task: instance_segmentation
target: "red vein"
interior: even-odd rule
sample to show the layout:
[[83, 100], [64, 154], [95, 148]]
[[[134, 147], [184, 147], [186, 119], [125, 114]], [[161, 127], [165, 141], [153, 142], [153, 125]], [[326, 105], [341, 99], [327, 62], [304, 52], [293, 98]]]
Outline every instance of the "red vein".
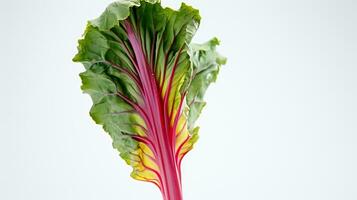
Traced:
[[184, 157], [189, 151], [186, 151], [186, 152], [182, 154], [179, 160], [178, 165], [180, 176], [181, 178], [181, 164], [182, 160]]
[[[162, 43], [163, 39], [162, 34], [158, 45], [157, 46], [158, 48], [156, 50], [157, 58], [156, 58], [158, 61], [160, 54], [159, 50], [160, 52], [160, 47]], [[155, 74], [158, 72], [156, 71], [157, 69], [157, 62], [155, 62], [154, 71]], [[161, 77], [161, 69], [159, 72], [159, 76], [157, 77]]]
[[154, 173], [160, 181], [160, 183], [162, 183], [162, 179], [160, 173], [156, 170], [148, 166], [147, 167], [143, 161], [142, 163], [144, 167], [145, 168], [150, 171]]
[[[161, 185], [160, 187], [159, 183], [160, 185], [159, 180], [155, 179], [149, 179], [145, 177], [138, 174], [136, 174], [136, 176], [142, 178], [143, 180], [138, 179], [138, 180], [143, 181], [149, 182], [154, 184], [161, 190], [162, 190]], [[156, 181], [158, 182], [155, 182]]]
[[131, 51], [129, 49], [125, 42], [122, 40], [120, 40], [120, 43], [124, 46], [124, 50], [129, 56], [130, 61], [133, 63], [134, 67], [137, 65], [136, 59], [135, 58]]
[[156, 158], [155, 158], [148, 154], [143, 150], [142, 149], [142, 153], [146, 156], [153, 162], [156, 164], [156, 160], [157, 162]]
[[181, 47], [175, 60], [175, 61], [169, 80], [169, 84], [165, 92], [164, 99], [164, 105], [166, 108], [168, 99], [170, 93], [174, 77], [176, 69], [177, 69], [177, 64], [180, 57], [180, 56], [182, 49]]
[[176, 35], [174, 35], [173, 40], [168, 49], [166, 53], [165, 52], [164, 66], [164, 70], [162, 82], [160, 84], [160, 88], [164, 87], [163, 86], [166, 75], [166, 70], [168, 66], [167, 65], [168, 56], [173, 45], [176, 40]]
[[176, 138], [183, 132], [187, 123], [187, 121], [185, 121], [179, 132], [176, 133]]
[[185, 143], [189, 140], [190, 136], [188, 135], [185, 140], [181, 143], [177, 150], [175, 154], [176, 159], [177, 159], [179, 155], [181, 150]]
[[[177, 116], [180, 112], [181, 113], [182, 108], [183, 104], [186, 94], [186, 92], [182, 93], [184, 94], [181, 94], [179, 106], [178, 106], [176, 115], [175, 118], [175, 122], [177, 117]], [[174, 102], [173, 105], [171, 108], [170, 114], [170, 118], [171, 120], [173, 116]]]
[[[176, 158], [174, 157], [175, 151], [168, 137], [172, 137], [172, 133], [169, 129], [168, 117], [166, 112], [168, 95], [166, 97], [166, 104], [163, 104], [161, 95], [159, 94], [159, 90], [156, 78], [154, 73], [152, 73], [152, 67], [150, 67], [147, 58], [147, 56], [143, 50], [142, 38], [138, 37], [137, 33], [134, 32], [129, 21], [125, 20], [124, 25], [125, 29], [137, 60], [137, 70], [139, 74], [139, 77], [143, 84], [143, 88], [145, 92], [144, 107], [148, 115], [146, 121], [150, 124], [148, 124], [151, 135], [155, 141], [158, 151], [158, 167], [162, 176], [160, 176], [162, 185], [162, 192], [166, 199], [177, 198], [181, 198], [181, 182], [179, 178], [179, 172], [177, 171], [178, 167], [176, 165]], [[172, 85], [175, 68], [177, 68], [177, 64], [180, 56], [180, 52], [177, 56], [170, 81]]]
[[156, 43], [157, 38], [157, 34], [155, 31], [154, 35], [154, 39], [152, 43], [151, 52], [151, 60], [150, 58], [152, 68], [154, 68], [151, 70], [155, 71], [154, 67], [155, 63], [154, 56], [154, 51]]
[[132, 138], [139, 142], [141, 142], [147, 145], [151, 148], [152, 148], [154, 154], [156, 155], [157, 153], [157, 151], [153, 143], [150, 139], [137, 135], [130, 135]]
[[132, 101], [124, 95], [122, 93], [118, 92], [115, 94], [118, 95], [120, 97], [126, 102], [132, 106], [135, 110], [139, 112], [139, 114], [143, 116], [144, 118], [144, 120], [148, 120], [149, 121], [148, 117], [146, 113], [141, 106], [138, 105]]

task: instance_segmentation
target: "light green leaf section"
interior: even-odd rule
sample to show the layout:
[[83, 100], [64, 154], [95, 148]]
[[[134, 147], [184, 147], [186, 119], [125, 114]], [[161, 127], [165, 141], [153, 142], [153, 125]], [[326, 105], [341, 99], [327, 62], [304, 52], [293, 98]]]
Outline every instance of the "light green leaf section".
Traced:
[[83, 91], [91, 96], [93, 101], [93, 105], [90, 111], [90, 115], [97, 124], [103, 125], [104, 130], [109, 133], [113, 140], [113, 147], [119, 150], [121, 157], [126, 160], [129, 159], [128, 153], [137, 150], [137, 142], [128, 136], [130, 134], [137, 134], [136, 130], [132, 125], [133, 123], [137, 124], [141, 124], [144, 126], [142, 119], [136, 113], [132, 112], [133, 108], [121, 99], [116, 96], [117, 92], [125, 92], [125, 88], [118, 84], [118, 78], [112, 75], [111, 68], [108, 66], [101, 64], [96, 64], [89, 68], [84, 72], [80, 74], [82, 81], [82, 85], [81, 87]]
[[204, 95], [207, 89], [210, 84], [216, 81], [221, 65], [226, 64], [226, 58], [222, 56], [216, 52], [216, 48], [219, 44], [219, 40], [216, 38], [214, 38], [203, 44], [191, 44], [189, 52], [191, 60], [192, 66], [192, 73], [190, 85], [187, 94], [186, 98], [187, 104], [189, 108], [188, 121], [188, 128], [191, 132], [194, 128], [194, 125], [206, 103], [204, 100]]
[[84, 34], [85, 38], [78, 41], [78, 52], [73, 59], [74, 62], [88, 62], [98, 60], [103, 60], [108, 49], [109, 49], [109, 45], [105, 36], [96, 29], [89, 25], [88, 24]]
[[[101, 30], [108, 30], [116, 25], [117, 25], [118, 21], [126, 19], [130, 14], [130, 8], [134, 7], [135, 6], [139, 7], [142, 1], [138, 0], [121, 0], [113, 3], [109, 5], [100, 17], [89, 22], [94, 26], [97, 27]], [[150, 4], [160, 3], [160, 0], [145, 0], [145, 2], [152, 3]]]

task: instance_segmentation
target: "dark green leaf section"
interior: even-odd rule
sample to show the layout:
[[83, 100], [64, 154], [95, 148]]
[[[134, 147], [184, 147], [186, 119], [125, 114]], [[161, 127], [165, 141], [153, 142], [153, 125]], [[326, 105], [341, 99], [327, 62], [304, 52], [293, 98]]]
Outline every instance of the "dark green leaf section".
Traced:
[[187, 45], [190, 44], [191, 40], [197, 29], [201, 19], [198, 10], [191, 7], [183, 3], [178, 11], [173, 10], [170, 8], [162, 8], [160, 4], [142, 3], [140, 7], [132, 9], [132, 15], [129, 16], [129, 19], [132, 24], [136, 24], [135, 28], [137, 32], [139, 32], [141, 36], [143, 49], [147, 57], [148, 62], [154, 69], [155, 75], [160, 83], [160, 79], [167, 80], [174, 63], [180, 49], [182, 54], [180, 60], [180, 65], [176, 68], [187, 67], [190, 61], [187, 52]]
[[109, 61], [127, 69], [134, 71], [135, 67], [131, 59], [129, 54], [135, 57], [128, 40], [127, 34], [123, 26], [123, 21], [126, 20], [133, 24], [135, 31], [140, 35], [142, 46], [148, 62], [154, 69], [157, 79], [167, 79], [179, 50], [181, 49], [183, 55], [181, 59], [187, 63], [180, 62], [181, 66], [187, 67], [189, 60], [188, 54], [186, 53], [187, 47], [196, 31], [200, 21], [199, 11], [183, 3], [178, 11], [173, 10], [169, 8], [162, 8], [158, 1], [144, 1], [134, 0], [130, 1], [120, 1], [110, 4], [105, 11], [100, 17], [89, 22], [86, 30], [84, 34], [84, 39], [79, 40], [78, 53], [72, 61], [81, 62], [87, 67], [93, 63], [99, 61]]
[[189, 108], [188, 119], [188, 127], [191, 132], [194, 127], [194, 123], [198, 118], [202, 110], [206, 103], [203, 99], [206, 91], [208, 87], [211, 83], [216, 81], [221, 65], [226, 64], [226, 58], [219, 55], [216, 51], [216, 46], [220, 44], [218, 38], [214, 38], [209, 41], [203, 44], [191, 44], [189, 53], [191, 58], [193, 75], [191, 76], [191, 80], [188, 90], [186, 98], [187, 103]]

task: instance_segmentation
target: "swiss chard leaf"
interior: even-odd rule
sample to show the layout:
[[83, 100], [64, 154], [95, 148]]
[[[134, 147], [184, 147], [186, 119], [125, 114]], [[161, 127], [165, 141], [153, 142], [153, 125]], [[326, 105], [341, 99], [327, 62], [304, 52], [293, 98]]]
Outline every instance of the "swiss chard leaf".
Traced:
[[185, 4], [177, 11], [167, 8], [162, 8], [158, 0], [122, 0], [109, 5], [105, 11], [99, 18], [89, 21], [83, 39], [79, 40], [78, 52], [73, 60], [84, 64], [86, 70], [80, 74], [82, 81], [82, 90], [91, 96], [93, 103], [90, 114], [96, 123], [102, 125], [104, 129], [113, 138], [113, 147], [119, 151], [121, 156], [133, 169], [131, 176], [138, 180], [151, 182], [159, 187], [165, 200], [182, 200], [181, 185], [181, 175], [180, 164], [182, 159], [198, 139], [198, 128], [195, 123], [205, 104], [203, 97], [209, 84], [215, 81], [221, 65], [225, 63], [225, 59], [215, 51], [219, 41], [215, 38], [204, 44], [191, 44], [191, 40], [199, 25], [200, 20], [199, 11]]

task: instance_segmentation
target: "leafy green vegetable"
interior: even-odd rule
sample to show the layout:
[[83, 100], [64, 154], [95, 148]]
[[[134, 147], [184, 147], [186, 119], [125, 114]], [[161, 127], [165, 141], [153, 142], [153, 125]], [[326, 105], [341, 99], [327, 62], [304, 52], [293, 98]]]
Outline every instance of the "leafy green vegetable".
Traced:
[[83, 39], [79, 40], [78, 52], [73, 61], [83, 63], [86, 70], [80, 74], [82, 81], [82, 90], [91, 96], [93, 103], [90, 114], [96, 123], [102, 125], [104, 129], [113, 138], [113, 147], [119, 151], [121, 156], [133, 169], [131, 176], [136, 179], [153, 183], [160, 189], [165, 200], [182, 200], [181, 173], [180, 167], [182, 159], [193, 147], [198, 138], [198, 127], [194, 125], [205, 104], [203, 97], [209, 85], [216, 80], [221, 65], [225, 63], [225, 58], [219, 55], [215, 49], [219, 43], [216, 37], [204, 44], [191, 44], [191, 40], [199, 25], [200, 21], [199, 11], [183, 3], [178, 11], [168, 8], [163, 8], [158, 0], [122, 0], [110, 4], [100, 17], [88, 22]]

